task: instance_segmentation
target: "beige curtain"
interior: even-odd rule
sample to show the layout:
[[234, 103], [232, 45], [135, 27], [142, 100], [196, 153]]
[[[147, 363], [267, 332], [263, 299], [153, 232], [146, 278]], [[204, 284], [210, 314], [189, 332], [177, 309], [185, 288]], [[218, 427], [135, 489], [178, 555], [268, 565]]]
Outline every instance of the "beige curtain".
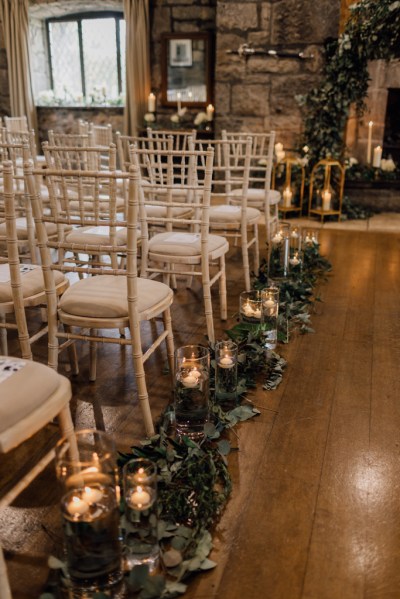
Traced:
[[148, 0], [124, 0], [124, 15], [126, 23], [126, 96], [124, 116], [124, 129], [126, 135], [137, 135], [138, 129], [144, 126], [144, 115], [146, 111], [147, 101], [151, 86], [150, 79], [150, 61], [149, 42], [150, 38], [149, 7]]
[[0, 18], [2, 22], [7, 59], [11, 110], [11, 116], [22, 116], [26, 114], [29, 128], [37, 129], [36, 109], [34, 104], [31, 77], [29, 55], [29, 35], [28, 12], [28, 0], [0, 0]]

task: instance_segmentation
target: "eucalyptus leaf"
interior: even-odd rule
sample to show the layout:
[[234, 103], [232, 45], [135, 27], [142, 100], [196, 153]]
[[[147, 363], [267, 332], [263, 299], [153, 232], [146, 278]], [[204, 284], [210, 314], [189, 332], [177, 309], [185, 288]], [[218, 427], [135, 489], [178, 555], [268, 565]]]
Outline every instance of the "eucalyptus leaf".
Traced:
[[182, 556], [181, 552], [176, 549], [172, 548], [162, 554], [162, 559], [164, 563], [164, 565], [168, 568], [174, 568], [179, 565], [182, 561]]
[[131, 591], [136, 592], [140, 591], [144, 586], [150, 575], [149, 573], [149, 569], [147, 565], [143, 564], [144, 565], [138, 565], [133, 567], [129, 574], [127, 582], [128, 586]]

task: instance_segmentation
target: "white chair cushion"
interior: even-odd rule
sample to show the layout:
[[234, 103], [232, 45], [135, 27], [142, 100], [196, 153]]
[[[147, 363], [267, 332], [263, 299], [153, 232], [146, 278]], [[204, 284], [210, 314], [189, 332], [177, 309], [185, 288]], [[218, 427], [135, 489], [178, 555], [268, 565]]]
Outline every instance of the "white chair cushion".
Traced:
[[[65, 237], [69, 243], [101, 245], [109, 245], [110, 243], [109, 226], [103, 226], [93, 227], [89, 226], [75, 229]], [[127, 229], [124, 227], [117, 227], [115, 243], [118, 245], [125, 245], [127, 241]]]
[[[20, 364], [24, 362], [24, 366], [6, 379], [0, 379], [0, 434], [10, 428], [33, 412], [46, 402], [49, 397], [57, 390], [60, 378], [56, 371], [36, 362], [18, 360]], [[5, 358], [0, 357], [0, 362]]]
[[[21, 282], [23, 298], [27, 298], [44, 292], [44, 283], [42, 270], [40, 266], [31, 265], [35, 267], [31, 270], [21, 274]], [[6, 282], [0, 282], [0, 302], [9, 302], [13, 300], [12, 296], [11, 281]], [[54, 271], [55, 282], [56, 286], [62, 283], [65, 279], [64, 274], [58, 271]]]
[[[218, 224], [235, 224], [239, 227], [241, 220], [241, 206], [219, 205], [210, 207], [209, 214], [210, 223], [214, 226]], [[259, 210], [255, 208], [247, 207], [246, 212], [246, 221], [250, 224], [258, 222], [261, 216], [261, 214]]]
[[[80, 280], [74, 284], [65, 292], [60, 301], [60, 310], [72, 316], [95, 318], [123, 318], [128, 316], [127, 283], [126, 276], [97, 275]], [[148, 309], [170, 297], [172, 302], [172, 290], [163, 283], [147, 279], [138, 278], [138, 314], [145, 314]]]
[[[154, 235], [149, 241], [149, 252], [160, 255], [171, 256], [192, 256], [201, 255], [201, 238], [200, 234], [196, 234], [183, 232], [167, 232]], [[228, 243], [224, 237], [217, 235], [209, 235], [208, 240], [208, 249], [210, 254], [225, 246]]]
[[[247, 194], [247, 202], [264, 202], [265, 194], [265, 190], [262, 188], [249, 188]], [[280, 192], [276, 190], [270, 190], [269, 195], [269, 200], [270, 204], [278, 204], [280, 200], [281, 196]], [[232, 196], [241, 196], [243, 192], [239, 189], [232, 191]]]
[[[27, 240], [27, 222], [25, 217], [20, 217], [16, 219], [17, 239]], [[51, 236], [55, 235], [57, 232], [57, 226], [53, 223], [46, 222], [45, 227], [48, 235]], [[6, 236], [6, 226], [5, 222], [0, 225], [0, 237]]]

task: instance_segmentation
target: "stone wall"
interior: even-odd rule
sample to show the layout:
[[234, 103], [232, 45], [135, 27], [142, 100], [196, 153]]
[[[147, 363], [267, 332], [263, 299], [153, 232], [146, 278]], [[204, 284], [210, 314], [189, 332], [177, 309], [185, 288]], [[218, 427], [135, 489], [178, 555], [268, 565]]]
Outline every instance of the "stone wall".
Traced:
[[8, 70], [6, 52], [4, 45], [4, 37], [1, 25], [0, 28], [0, 117], [6, 115], [10, 115], [10, 100], [9, 93]]

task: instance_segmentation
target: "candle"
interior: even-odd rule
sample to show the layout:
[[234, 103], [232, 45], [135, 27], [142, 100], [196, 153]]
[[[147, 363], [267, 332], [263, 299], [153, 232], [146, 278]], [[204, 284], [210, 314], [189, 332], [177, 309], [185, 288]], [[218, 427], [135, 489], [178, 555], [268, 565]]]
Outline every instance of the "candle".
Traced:
[[283, 238], [281, 233], [279, 232], [272, 237], [272, 242], [275, 243], [279, 243], [281, 242]]
[[382, 154], [382, 148], [379, 146], [378, 146], [374, 148], [373, 155], [373, 167], [376, 168], [380, 168], [381, 164]]
[[83, 515], [89, 511], [89, 504], [78, 496], [72, 496], [71, 501], [67, 505], [67, 510], [70, 515], [77, 517]]
[[82, 500], [88, 503], [89, 504], [93, 504], [98, 502], [102, 499], [103, 495], [103, 493], [100, 489], [86, 486], [82, 494]]
[[190, 90], [188, 93], [188, 101], [191, 102], [193, 101], [193, 94]]
[[243, 311], [246, 316], [256, 318], [261, 318], [261, 309], [259, 308], [253, 308], [248, 301], [243, 307]]
[[178, 113], [180, 112], [181, 108], [181, 93], [179, 92], [177, 92], [177, 109]]
[[297, 252], [289, 261], [292, 266], [297, 266], [300, 262]]
[[268, 299], [264, 301], [264, 307], [268, 309], [271, 309], [275, 307], [275, 302], [272, 298], [268, 298]]
[[279, 142], [277, 143], [276, 143], [274, 147], [275, 149], [275, 153], [278, 154], [278, 152], [282, 152], [283, 150], [283, 144]]
[[208, 121], [212, 121], [213, 120], [214, 112], [214, 106], [210, 104], [209, 104], [206, 109], [207, 119]]
[[185, 376], [184, 375], [181, 379], [182, 385], [188, 388], [193, 388], [197, 386], [198, 384], [198, 377], [191, 372]]
[[285, 207], [287, 208], [291, 206], [292, 195], [293, 195], [291, 190], [290, 187], [288, 187], [284, 189], [283, 194], [283, 207]]
[[280, 162], [284, 160], [285, 156], [285, 151], [278, 151], [277, 153], [276, 151], [277, 162]]
[[156, 108], [156, 97], [154, 93], [150, 93], [148, 97], [148, 112], [152, 113], [155, 112]]
[[232, 358], [228, 355], [227, 354], [219, 360], [218, 365], [223, 368], [228, 369], [233, 367], [234, 366], [234, 362]]
[[297, 228], [294, 228], [292, 232], [291, 233], [291, 237], [295, 239], [297, 239], [299, 236]]
[[370, 164], [371, 162], [371, 158], [372, 138], [372, 133], [373, 121], [369, 121], [368, 126], [368, 133], [367, 152], [367, 164]]
[[330, 205], [331, 201], [331, 192], [328, 190], [324, 190], [322, 193], [322, 207], [323, 211], [329, 211], [331, 207]]
[[138, 486], [134, 492], [130, 495], [129, 500], [130, 507], [137, 509], [146, 509], [151, 502], [151, 495], [140, 486]]

